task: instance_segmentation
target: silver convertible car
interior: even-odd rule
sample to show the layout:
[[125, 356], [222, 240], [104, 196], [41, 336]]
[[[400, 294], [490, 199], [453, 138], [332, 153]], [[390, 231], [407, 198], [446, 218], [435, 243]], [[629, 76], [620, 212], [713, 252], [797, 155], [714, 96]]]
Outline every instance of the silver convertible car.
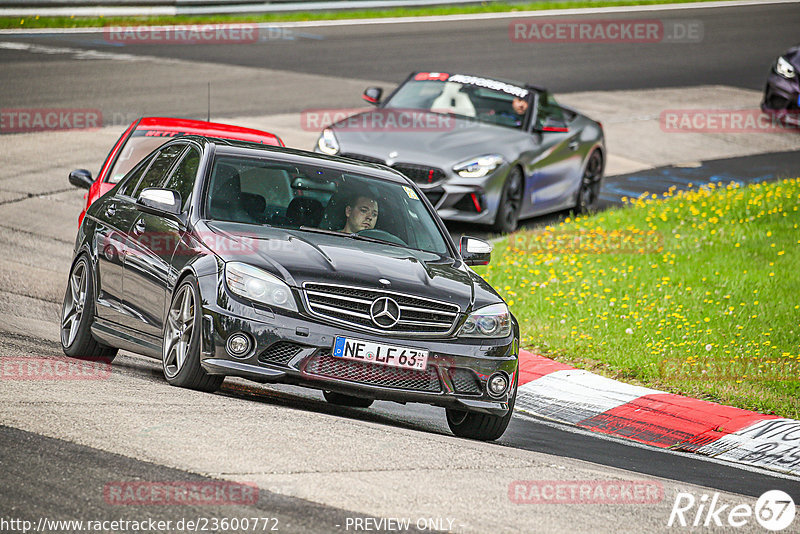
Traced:
[[315, 150], [331, 155], [387, 165], [403, 173], [419, 186], [443, 219], [488, 225], [498, 232], [512, 232], [521, 219], [565, 209], [590, 210], [596, 205], [602, 180], [606, 155], [602, 125], [572, 109], [557, 103], [545, 89], [520, 83], [470, 75], [438, 72], [414, 72], [384, 100], [382, 88], [367, 88], [362, 98], [377, 107], [336, 122], [323, 130]]

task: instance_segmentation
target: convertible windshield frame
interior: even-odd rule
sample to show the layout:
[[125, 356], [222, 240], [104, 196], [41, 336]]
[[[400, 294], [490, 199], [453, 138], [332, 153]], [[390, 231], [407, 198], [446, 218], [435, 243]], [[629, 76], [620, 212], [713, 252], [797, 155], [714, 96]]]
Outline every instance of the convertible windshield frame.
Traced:
[[[413, 73], [378, 106], [385, 109], [409, 109], [454, 116], [465, 120], [523, 131], [527, 131], [531, 123], [533, 101], [537, 91], [528, 86], [492, 79], [459, 74], [433, 73]], [[524, 100], [529, 105], [522, 116], [515, 112], [511, 104], [517, 98]], [[427, 95], [420, 96], [425, 90], [425, 86], [439, 85], [443, 88], [438, 93], [429, 91]], [[455, 85], [461, 85], [456, 90]], [[449, 102], [447, 96], [452, 97]]]

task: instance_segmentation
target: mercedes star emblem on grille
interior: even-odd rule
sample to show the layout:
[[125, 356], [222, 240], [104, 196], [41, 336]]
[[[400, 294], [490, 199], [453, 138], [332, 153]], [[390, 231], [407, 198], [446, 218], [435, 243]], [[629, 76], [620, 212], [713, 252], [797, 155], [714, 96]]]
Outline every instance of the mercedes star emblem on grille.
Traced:
[[400, 308], [396, 301], [388, 297], [382, 297], [373, 301], [369, 311], [373, 322], [377, 325], [384, 328], [390, 328], [396, 325], [400, 318]]

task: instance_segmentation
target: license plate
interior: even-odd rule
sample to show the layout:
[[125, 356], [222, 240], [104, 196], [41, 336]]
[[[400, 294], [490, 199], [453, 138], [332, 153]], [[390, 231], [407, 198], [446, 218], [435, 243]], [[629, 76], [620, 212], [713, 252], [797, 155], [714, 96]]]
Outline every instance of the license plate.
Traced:
[[339, 358], [383, 365], [391, 367], [419, 370], [425, 370], [429, 353], [428, 351], [358, 340], [339, 336], [334, 339], [333, 356]]

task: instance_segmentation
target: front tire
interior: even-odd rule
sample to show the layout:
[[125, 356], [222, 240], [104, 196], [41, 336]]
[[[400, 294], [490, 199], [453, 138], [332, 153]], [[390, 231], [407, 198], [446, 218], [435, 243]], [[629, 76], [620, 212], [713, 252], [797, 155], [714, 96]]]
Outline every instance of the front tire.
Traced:
[[459, 437], [484, 441], [493, 441], [500, 438], [503, 434], [508, 426], [513, 415], [513, 411], [517, 392], [517, 388], [515, 384], [513, 396], [509, 401], [509, 409], [506, 415], [502, 416], [451, 409], [446, 409], [447, 422], [449, 427], [453, 434]]
[[164, 325], [162, 353], [162, 364], [164, 375], [168, 383], [175, 386], [207, 392], [215, 392], [221, 385], [225, 376], [210, 375], [200, 366], [201, 309], [198, 285], [195, 276], [189, 275], [181, 283], [174, 292]]
[[603, 161], [603, 157], [599, 150], [595, 150], [589, 157], [582, 177], [575, 208], [577, 212], [583, 214], [592, 212], [596, 210], [602, 181], [604, 166]]
[[91, 326], [94, 316], [94, 299], [95, 291], [91, 265], [86, 255], [81, 255], [73, 264], [69, 274], [67, 287], [62, 307], [60, 337], [63, 352], [69, 357], [81, 359], [103, 359], [109, 362], [116, 356], [118, 349], [104, 345], [95, 340], [91, 333]]
[[510, 233], [517, 229], [523, 194], [523, 177], [521, 169], [515, 165], [509, 173], [504, 184], [496, 217], [491, 230], [503, 234]]
[[323, 391], [323, 395], [327, 402], [337, 405], [342, 406], [362, 408], [368, 408], [373, 404], [374, 400], [372, 399], [348, 395], [335, 392]]

